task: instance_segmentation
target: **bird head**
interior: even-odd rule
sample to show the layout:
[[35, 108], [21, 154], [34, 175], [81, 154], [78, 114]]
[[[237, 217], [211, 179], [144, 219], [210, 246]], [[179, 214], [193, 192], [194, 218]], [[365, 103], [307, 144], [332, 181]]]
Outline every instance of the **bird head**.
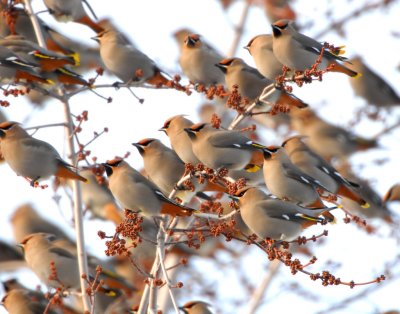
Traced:
[[146, 148], [154, 142], [158, 140], [154, 138], [145, 138], [136, 143], [132, 143], [132, 145], [136, 147], [141, 155], [142, 155], [146, 152]]
[[276, 154], [278, 152], [281, 147], [279, 146], [269, 146], [263, 149], [264, 160], [267, 160], [272, 158], [274, 154]]
[[217, 64], [214, 65], [217, 67], [225, 74], [228, 72], [228, 67], [234, 62], [235, 58], [226, 58], [222, 60]]
[[205, 123], [198, 123], [193, 125], [189, 128], [184, 128], [184, 130], [188, 135], [191, 139], [195, 139], [201, 131], [207, 124]]
[[291, 21], [286, 19], [282, 19], [277, 21], [271, 25], [272, 27], [274, 37], [276, 38], [282, 35], [283, 32], [287, 29], [290, 24]]
[[123, 158], [119, 157], [117, 157], [113, 159], [106, 162], [107, 163], [102, 163], [102, 165], [105, 169], [107, 176], [110, 177], [113, 173], [113, 169], [119, 166], [123, 160]]
[[191, 34], [187, 36], [184, 42], [187, 47], [198, 47], [201, 43], [200, 39], [200, 35], [198, 34]]

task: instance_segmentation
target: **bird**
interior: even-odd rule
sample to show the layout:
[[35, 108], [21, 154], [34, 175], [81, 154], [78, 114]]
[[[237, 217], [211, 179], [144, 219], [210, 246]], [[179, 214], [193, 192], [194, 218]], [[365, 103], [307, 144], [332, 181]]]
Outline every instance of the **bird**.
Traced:
[[42, 76], [48, 79], [48, 81], [58, 81], [58, 82], [70, 85], [75, 84], [86, 86], [90, 86], [90, 84], [80, 75], [63, 66], [70, 65], [76, 66], [79, 65], [79, 57], [75, 54], [69, 55], [65, 55], [45, 49], [19, 35], [10, 35], [0, 40], [0, 45], [6, 47], [15, 53], [20, 58], [27, 61], [31, 64], [36, 66]]
[[153, 138], [145, 138], [136, 143], [131, 144], [136, 147], [143, 158], [144, 166], [146, 173], [152, 182], [155, 183], [160, 190], [165, 195], [169, 195], [175, 188], [178, 192], [174, 195], [186, 203], [189, 202], [196, 193], [200, 191], [225, 191], [224, 186], [208, 182], [207, 180], [202, 184], [195, 177], [190, 179], [190, 181], [193, 186], [194, 190], [188, 189], [183, 186], [177, 188], [177, 184], [185, 172], [185, 165], [183, 162], [173, 150], [161, 143], [161, 141]]
[[[95, 22], [88, 16], [83, 7], [82, 0], [70, 0], [66, 1], [62, 0], [44, 0], [44, 4], [48, 9], [50, 14], [58, 21], [62, 22], [73, 21], [87, 26], [97, 33], [103, 31], [103, 28]], [[88, 3], [85, 1], [86, 5]]]
[[307, 144], [302, 141], [302, 136], [294, 136], [285, 140], [282, 145], [290, 159], [290, 161], [302, 171], [311, 177], [319, 181], [327, 190], [333, 194], [349, 198], [358, 203], [359, 205], [368, 207], [368, 203], [355, 191], [360, 185], [351, 182], [342, 177], [338, 171], [329, 163], [323, 158], [309, 148]]
[[192, 143], [192, 148], [195, 155], [205, 166], [217, 170], [222, 168], [226, 168], [229, 170], [241, 170], [246, 168], [250, 164], [262, 164], [262, 150], [265, 146], [254, 142], [238, 131], [221, 130], [213, 128], [210, 124], [204, 123], [199, 123], [184, 129], [188, 135]]
[[383, 198], [383, 202], [387, 203], [388, 202], [400, 201], [400, 184], [395, 184], [387, 191]]
[[283, 64], [278, 61], [273, 52], [273, 46], [272, 42], [273, 40], [272, 35], [268, 34], [262, 34], [256, 36], [252, 38], [244, 48], [249, 52], [253, 59], [255, 63], [257, 70], [265, 77], [269, 79], [274, 81], [277, 76], [283, 74]]
[[327, 192], [327, 188], [322, 185], [319, 181], [311, 177], [302, 171], [291, 162], [284, 148], [280, 146], [270, 146], [264, 149], [264, 157], [263, 172], [266, 185], [269, 191], [274, 195], [281, 199], [289, 201], [305, 207], [314, 208], [321, 208], [325, 207], [317, 190], [317, 188]]
[[40, 74], [38, 67], [34, 64], [28, 62], [20, 58], [14, 53], [9, 49], [3, 46], [0, 46], [0, 82], [4, 84], [12, 83], [22, 81], [43, 83], [44, 84], [52, 84], [52, 82], [45, 77]]
[[370, 104], [379, 108], [385, 108], [400, 105], [400, 97], [394, 89], [383, 77], [379, 75], [366, 65], [364, 61], [359, 57], [355, 57], [350, 60], [352, 69], [362, 73], [362, 76], [356, 80], [349, 79], [350, 85], [356, 95], [362, 98]]
[[210, 309], [211, 305], [210, 304], [203, 301], [200, 301], [196, 300], [194, 301], [190, 301], [184, 304], [183, 306], [179, 307], [185, 314], [213, 314]]
[[14, 239], [17, 243], [22, 242], [25, 237], [31, 234], [41, 232], [45, 233], [52, 234], [58, 238], [67, 239], [73, 246], [74, 243], [63, 229], [54, 224], [40, 216], [38, 213], [30, 203], [26, 203], [21, 205], [16, 208], [12, 215], [10, 220], [11, 222]]
[[348, 198], [342, 198], [341, 204], [345, 209], [354, 214], [359, 215], [363, 217], [375, 219], [376, 218], [381, 219], [388, 223], [393, 223], [393, 213], [387, 208], [387, 204], [377, 192], [370, 184], [367, 180], [361, 178], [354, 173], [348, 164], [346, 165], [341, 165], [337, 168], [341, 175], [349, 179], [353, 182], [357, 183], [359, 187], [357, 191], [360, 196], [368, 202], [369, 206], [368, 208], [362, 207], [356, 202]]
[[100, 43], [100, 56], [107, 70], [116, 76], [125, 83], [132, 83], [138, 85], [146, 83], [157, 86], [169, 86], [173, 83], [163, 75], [159, 67], [145, 54], [132, 45], [126, 43], [123, 35], [115, 30], [109, 29], [98, 34], [94, 39]]
[[9, 165], [17, 174], [26, 178], [34, 187], [38, 180], [47, 178], [53, 176], [77, 180], [85, 182], [88, 181], [73, 170], [74, 167], [63, 160], [55, 148], [48, 143], [32, 137], [21, 127], [18, 122], [7, 121], [0, 124], [0, 140], [2, 153], [5, 160]]
[[45, 72], [50, 72], [55, 70], [66, 65], [71, 65], [75, 66], [79, 65], [79, 61], [76, 57], [69, 55], [65, 55], [55, 52], [49, 50], [41, 47], [34, 42], [28, 40], [24, 37], [20, 35], [9, 35], [1, 39], [0, 40], [0, 45], [4, 46], [11, 50], [18, 55], [23, 57], [26, 60], [32, 63], [38, 63], [38, 67]]
[[186, 37], [179, 59], [179, 63], [185, 76], [194, 84], [201, 84], [207, 86], [221, 84], [223, 85], [225, 80], [222, 72], [217, 68], [215, 66], [219, 61], [223, 59], [223, 56], [203, 43], [199, 34], [191, 34]]
[[[54, 235], [43, 233], [33, 233], [24, 238], [20, 245], [23, 249], [25, 259], [30, 269], [37, 275], [40, 280], [48, 286], [55, 288], [62, 285], [66, 288], [80, 289], [80, 278], [77, 258], [66, 250], [52, 245], [52, 241], [56, 239]], [[51, 265], [54, 262], [54, 271]]]
[[341, 127], [334, 125], [318, 116], [314, 111], [309, 108], [305, 108], [300, 110], [293, 108], [289, 114], [291, 117], [291, 125], [300, 135], [307, 136], [307, 141], [310, 148], [327, 160], [330, 160], [334, 158], [345, 161], [354, 153], [365, 150], [378, 147], [378, 143], [376, 139], [370, 139], [359, 136]]
[[157, 216], [161, 214], [167, 214], [173, 216], [189, 216], [193, 214], [194, 210], [188, 207], [181, 205], [165, 196], [154, 183], [150, 181], [133, 168], [125, 161], [121, 158], [113, 158], [115, 159], [103, 163], [106, 173], [109, 178], [109, 187], [113, 195], [125, 209], [142, 212], [144, 216]]
[[186, 128], [190, 128], [194, 123], [183, 115], [177, 115], [171, 117], [166, 120], [162, 128], [159, 129], [159, 131], [163, 131], [169, 138], [172, 148], [177, 154], [181, 160], [185, 163], [190, 163], [194, 165], [200, 164], [201, 162], [196, 156], [193, 151], [192, 147], [192, 143], [186, 132], [183, 130]]
[[[228, 58], [220, 61], [216, 66], [221, 69], [225, 76], [225, 82], [228, 89], [231, 92], [236, 85], [238, 91], [241, 96], [246, 98], [250, 103], [256, 101], [266, 87], [275, 83], [271, 80], [262, 76], [258, 70], [249, 66], [241, 58]], [[304, 108], [308, 106], [298, 98], [282, 89], [276, 87], [274, 92], [267, 98], [265, 100], [271, 103], [276, 104], [294, 106], [298, 108]], [[258, 107], [264, 107], [263, 105]]]
[[[294, 71], [298, 71], [302, 72], [312, 67], [316, 62], [319, 57], [324, 46], [320, 43], [313, 39], [296, 31], [292, 24], [293, 22], [286, 19], [281, 19], [272, 24], [273, 36], [273, 52], [277, 59], [285, 66]], [[357, 77], [359, 74], [345, 66], [340, 62], [348, 62], [346, 58], [339, 55], [342, 52], [336, 53], [332, 52], [328, 49], [325, 49], [322, 55], [321, 63], [319, 65], [320, 70], [330, 67], [330, 71], [343, 73], [352, 77]]]
[[[46, 303], [42, 303], [43, 300], [37, 300], [37, 296], [24, 289], [13, 289], [6, 294], [1, 301], [1, 303], [5, 308], [9, 314], [41, 314], [46, 312]], [[57, 312], [52, 310], [49, 310], [49, 313], [53, 314]]]
[[[82, 200], [84, 205], [86, 209], [90, 211], [94, 218], [111, 221], [117, 225], [122, 222], [123, 218], [123, 214], [117, 204], [115, 199], [110, 191], [107, 186], [107, 181], [102, 184], [98, 182], [95, 174], [96, 170], [92, 169], [85, 169], [81, 171], [81, 175], [82, 175], [88, 180], [86, 184], [82, 185], [81, 189], [82, 193]], [[67, 180], [70, 186], [71, 181]]]
[[292, 203], [273, 198], [264, 193], [261, 189], [254, 187], [246, 187], [239, 190], [235, 195], [238, 199], [241, 217], [250, 230], [262, 239], [269, 238], [275, 240], [291, 241], [300, 235], [303, 230], [315, 224], [325, 222], [325, 219], [318, 217], [331, 210], [325, 207], [318, 209], [308, 209]]
[[[54, 288], [62, 287], [66, 289], [80, 289], [80, 277], [77, 256], [74, 251], [64, 249], [63, 244], [57, 244], [57, 238], [51, 234], [41, 232], [28, 235], [19, 245], [23, 251], [25, 260], [29, 267], [46, 286]], [[109, 297], [117, 296], [118, 292], [116, 289], [110, 289], [101, 285], [98, 291]], [[107, 274], [107, 272], [103, 270], [100, 275], [107, 275], [100, 278], [107, 282], [106, 278], [111, 278]], [[94, 279], [93, 272], [93, 268], [88, 275], [88, 279]], [[117, 281], [112, 279], [108, 282], [114, 283]]]

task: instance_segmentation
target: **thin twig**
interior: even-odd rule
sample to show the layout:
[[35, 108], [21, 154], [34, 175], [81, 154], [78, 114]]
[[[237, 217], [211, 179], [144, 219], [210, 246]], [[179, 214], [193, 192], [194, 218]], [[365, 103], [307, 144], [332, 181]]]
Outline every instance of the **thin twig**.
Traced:
[[[176, 301], [175, 297], [171, 288], [172, 288], [171, 282], [168, 275], [164, 262], [165, 255], [164, 254], [165, 250], [164, 243], [165, 238], [161, 237], [159, 242], [157, 246], [157, 250], [159, 255], [161, 269], [163, 273], [165, 279], [172, 303], [176, 313], [180, 314], [180, 311]], [[160, 229], [162, 229], [165, 234], [164, 223], [164, 222], [161, 222]]]
[[231, 48], [230, 49], [227, 55], [228, 58], [235, 56], [239, 44], [242, 36], [243, 34], [245, 24], [248, 16], [249, 10], [252, 4], [252, 0], [249, 0], [245, 1], [244, 6], [240, 20], [237, 26], [235, 26], [235, 36], [232, 42]]
[[[257, 105], [257, 100], [250, 105], [247, 108], [244, 113], [238, 115], [232, 122], [228, 128], [228, 130], [233, 130], [247, 115], [248, 117]], [[266, 86], [261, 94], [261, 96], [259, 97], [261, 101], [263, 101], [269, 97], [275, 90], [275, 88], [274, 84], [269, 84], [271, 85]]]
[[271, 261], [268, 267], [267, 273], [266, 273], [264, 278], [261, 283], [253, 293], [249, 302], [248, 307], [247, 314], [251, 314], [255, 313], [261, 302], [266, 292], [272, 281], [279, 269], [281, 265], [281, 262], [277, 260], [273, 260], [275, 261]]

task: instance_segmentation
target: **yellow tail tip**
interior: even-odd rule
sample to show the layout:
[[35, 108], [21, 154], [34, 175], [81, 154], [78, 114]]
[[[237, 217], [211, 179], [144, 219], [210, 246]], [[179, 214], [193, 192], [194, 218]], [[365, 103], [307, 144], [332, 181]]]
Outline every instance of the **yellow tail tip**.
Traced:
[[360, 77], [363, 75], [359, 72], [354, 76], [352, 77], [355, 78], [355, 79]]
[[113, 297], [117, 296], [116, 292], [114, 291], [108, 291], [104, 294], [110, 297]]
[[75, 52], [75, 53], [70, 54], [69, 56], [73, 58], [75, 63], [74, 66], [79, 66], [80, 64], [80, 58], [79, 54]]
[[367, 201], [364, 205], [361, 205], [362, 208], [366, 209], [370, 207], [370, 205]]
[[253, 164], [248, 164], [244, 169], [245, 171], [250, 173], [254, 173], [260, 170], [261, 168], [260, 166]]
[[51, 85], [55, 85], [56, 84], [53, 80], [49, 79], [46, 79], [46, 82]]

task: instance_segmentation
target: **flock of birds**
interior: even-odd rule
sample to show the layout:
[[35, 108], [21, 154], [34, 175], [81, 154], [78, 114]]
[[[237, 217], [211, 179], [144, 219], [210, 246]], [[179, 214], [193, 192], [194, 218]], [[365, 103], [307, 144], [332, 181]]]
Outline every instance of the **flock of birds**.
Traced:
[[[400, 98], [389, 84], [365, 65], [359, 57], [350, 61], [342, 56], [342, 48], [331, 50], [317, 41], [297, 31], [292, 21], [284, 19], [272, 23], [272, 33], [255, 36], [245, 47], [253, 57], [256, 68], [249, 66], [241, 58], [224, 58], [197, 34], [184, 31], [175, 34], [180, 47], [179, 63], [183, 73], [193, 84], [207, 86], [224, 85], [229, 93], [236, 91], [250, 104], [257, 103], [253, 111], [267, 111], [272, 103], [288, 106], [291, 126], [299, 135], [288, 138], [279, 146], [268, 146], [250, 139], [243, 132], [214, 127], [211, 123], [195, 123], [182, 115], [170, 117], [160, 129], [169, 137], [171, 149], [155, 138], [147, 138], [132, 144], [142, 155], [145, 175], [133, 168], [122, 158], [117, 157], [102, 164], [108, 177], [108, 188], [98, 183], [91, 170], [79, 171], [64, 160], [53, 146], [31, 136], [18, 122], [6, 121], [0, 122], [0, 146], [2, 158], [20, 176], [26, 178], [33, 187], [41, 180], [54, 176], [62, 179], [83, 181], [83, 201], [97, 216], [119, 223], [123, 220], [117, 202], [123, 208], [141, 213], [147, 219], [163, 215], [188, 217], [198, 212], [188, 204], [194, 196], [209, 198], [206, 192], [229, 192], [222, 182], [199, 181], [195, 176], [188, 179], [194, 190], [175, 186], [185, 172], [185, 164], [204, 165], [217, 173], [226, 168], [229, 180], [245, 179], [246, 184], [232, 195], [238, 205], [243, 226], [249, 234], [255, 233], [259, 238], [290, 241], [299, 236], [304, 229], [318, 223], [332, 222], [335, 218], [332, 212], [339, 203], [348, 210], [372, 217], [379, 217], [390, 223], [393, 217], [384, 202], [400, 200], [400, 186], [394, 186], [383, 199], [345, 166], [348, 157], [358, 151], [377, 147], [377, 141], [357, 136], [322, 119], [301, 100], [282, 87], [275, 86], [266, 99], [258, 99], [267, 85], [273, 85], [277, 76], [281, 75], [283, 66], [287, 68], [286, 78], [303, 73], [313, 67], [320, 57], [319, 68], [348, 75], [356, 94], [379, 107], [386, 107], [400, 104]], [[77, 85], [96, 87], [69, 67], [79, 65], [79, 59], [74, 51], [62, 44], [62, 37], [39, 20], [47, 48], [38, 46], [30, 19], [24, 9], [17, 7], [7, 7], [2, 3], [2, 9], [14, 19], [10, 24], [2, 17], [0, 25], [0, 75], [2, 84], [24, 82], [37, 91], [51, 90], [53, 85], [63, 84], [67, 90]], [[87, 15], [80, 0], [69, 1], [43, 0], [49, 11], [59, 20], [67, 19], [90, 26], [97, 34], [94, 39], [99, 43], [99, 61], [94, 58], [90, 50], [81, 61], [86, 65], [100, 61], [105, 69], [130, 86], [147, 84], [186, 91], [178, 82], [170, 79], [153, 60], [139, 50], [120, 32], [107, 21], [98, 24]], [[62, 283], [65, 288], [79, 289], [79, 275], [75, 248], [56, 230], [43, 228], [44, 222], [35, 223], [35, 215], [25, 210], [25, 214], [15, 215], [23, 218], [25, 222], [16, 229], [21, 232], [16, 239], [23, 248], [25, 262], [46, 286], [57, 288]], [[2, 301], [9, 313], [43, 313], [43, 303], [32, 300], [32, 293], [17, 287], [9, 291]], [[190, 314], [210, 314], [207, 303], [196, 301], [185, 304], [181, 310]], [[116, 281], [134, 291], [123, 278], [116, 279], [104, 273], [104, 280], [111, 288]], [[116, 290], [104, 287], [104, 298], [108, 298]], [[333, 167], [332, 160], [340, 161], [341, 170]], [[180, 202], [167, 196], [174, 190]], [[157, 229], [150, 223], [148, 227], [154, 237]], [[323, 201], [333, 201], [335, 206], [328, 207]]]

